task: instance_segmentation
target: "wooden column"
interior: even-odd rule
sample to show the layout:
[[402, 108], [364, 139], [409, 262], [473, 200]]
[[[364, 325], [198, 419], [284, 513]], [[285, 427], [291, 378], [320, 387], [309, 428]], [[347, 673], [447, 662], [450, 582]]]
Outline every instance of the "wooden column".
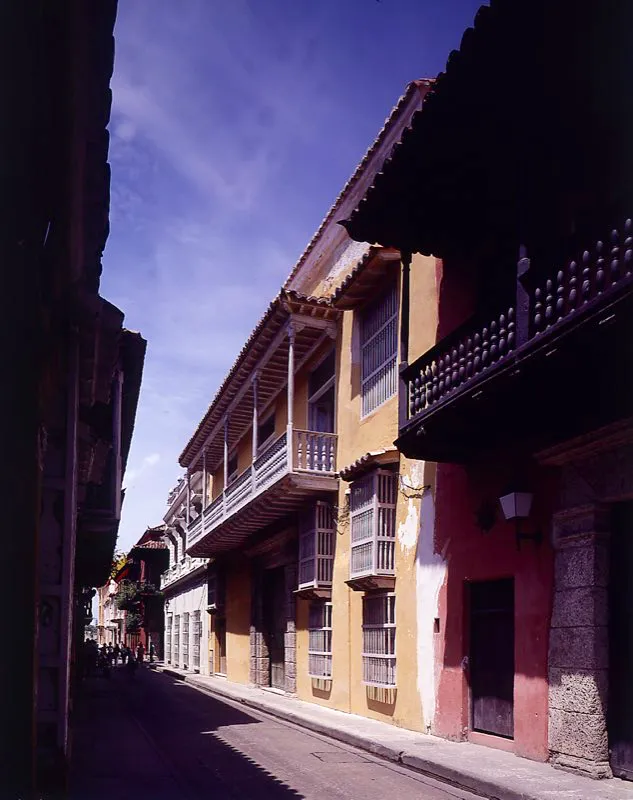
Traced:
[[190, 523], [191, 513], [191, 493], [190, 476], [190, 472], [187, 468], [186, 477], [186, 523], [188, 527]]
[[202, 453], [202, 512], [203, 514], [208, 503], [208, 478], [206, 460], [206, 447]]
[[255, 374], [252, 379], [253, 397], [253, 410], [252, 433], [252, 462], [254, 463], [257, 457], [258, 441], [258, 374]]
[[293, 455], [294, 401], [294, 351], [296, 332], [292, 323], [288, 323], [288, 366], [287, 389], [287, 441], [288, 468], [291, 472], [293, 468]]
[[224, 470], [223, 474], [224, 482], [224, 492], [226, 491], [228, 484], [228, 470], [229, 450], [228, 445], [229, 423], [229, 419], [228, 414], [224, 420]]
[[402, 268], [402, 285], [400, 319], [400, 350], [398, 420], [399, 428], [403, 428], [408, 419], [409, 393], [408, 382], [404, 374], [408, 368], [410, 322], [410, 266], [412, 257], [410, 253], [403, 252], [401, 256]]

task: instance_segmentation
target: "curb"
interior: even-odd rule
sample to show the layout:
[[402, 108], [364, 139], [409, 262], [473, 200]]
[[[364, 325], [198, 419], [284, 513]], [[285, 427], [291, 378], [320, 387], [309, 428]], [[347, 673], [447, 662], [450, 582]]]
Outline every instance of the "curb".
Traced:
[[169, 668], [160, 666], [157, 671], [184, 682], [199, 691], [208, 695], [240, 704], [328, 737], [403, 766], [457, 788], [477, 794], [488, 800], [542, 800], [538, 795], [516, 790], [451, 767], [440, 764], [430, 759], [378, 743], [368, 738], [334, 728], [305, 717], [290, 710], [286, 711], [249, 698], [237, 697], [216, 687], [209, 687], [199, 683], [192, 676], [184, 675]]

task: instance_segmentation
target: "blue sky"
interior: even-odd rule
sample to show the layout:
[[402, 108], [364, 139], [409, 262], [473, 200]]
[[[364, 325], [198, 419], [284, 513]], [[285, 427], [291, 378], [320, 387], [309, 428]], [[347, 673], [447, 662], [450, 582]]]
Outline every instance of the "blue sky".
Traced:
[[149, 343], [135, 433], [125, 483], [127, 489], [118, 547], [127, 550], [148, 526], [161, 522], [168, 493], [182, 472], [176, 461], [249, 332], [279, 288], [410, 79], [436, 76], [472, 21], [480, 0], [121, 0], [118, 10], [110, 154], [112, 169], [110, 236], [105, 253], [101, 293], [125, 311], [127, 328], [141, 331]]

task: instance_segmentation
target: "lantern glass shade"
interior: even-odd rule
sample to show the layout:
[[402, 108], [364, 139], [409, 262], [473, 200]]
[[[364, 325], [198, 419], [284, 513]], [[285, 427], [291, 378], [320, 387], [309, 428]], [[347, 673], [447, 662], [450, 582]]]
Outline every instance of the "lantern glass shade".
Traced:
[[519, 519], [525, 519], [529, 517], [533, 498], [533, 494], [529, 492], [513, 492], [500, 497], [500, 502], [504, 516], [506, 520]]

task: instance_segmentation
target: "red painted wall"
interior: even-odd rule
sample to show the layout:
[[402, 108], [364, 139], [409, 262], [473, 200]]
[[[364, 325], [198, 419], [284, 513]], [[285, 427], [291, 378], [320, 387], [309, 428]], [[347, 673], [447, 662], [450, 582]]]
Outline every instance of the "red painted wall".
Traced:
[[[509, 443], [506, 451], [482, 455], [479, 463], [466, 467], [449, 464], [438, 464], [436, 484], [435, 550], [444, 553], [447, 561], [447, 577], [439, 597], [440, 633], [435, 636], [436, 674], [438, 678], [434, 733], [458, 741], [467, 735], [470, 722], [468, 673], [462, 662], [469, 651], [468, 632], [467, 581], [513, 577], [515, 582], [515, 674], [514, 697], [514, 751], [519, 755], [543, 761], [548, 758], [548, 702], [547, 657], [553, 586], [553, 553], [550, 543], [551, 518], [557, 491], [557, 475], [538, 467], [528, 456], [522, 456], [517, 443]], [[449, 334], [476, 310], [479, 287], [476, 264], [453, 260], [436, 263], [436, 278], [439, 290], [438, 340]], [[521, 552], [517, 550], [514, 523], [505, 522], [497, 501], [497, 520], [492, 530], [485, 535], [477, 525], [476, 513], [484, 501], [496, 502], [514, 476], [520, 476], [527, 489], [534, 492], [532, 517], [525, 526], [540, 527], [544, 536], [544, 543], [523, 542]]]
[[[469, 727], [469, 696], [468, 673], [462, 662], [469, 652], [468, 631], [469, 623], [466, 585], [468, 581], [513, 577], [515, 582], [515, 674], [514, 697], [514, 751], [519, 755], [543, 761], [547, 759], [548, 699], [547, 660], [553, 581], [553, 553], [549, 540], [550, 522], [557, 485], [556, 476], [517, 458], [513, 452], [492, 454], [480, 464], [469, 467], [442, 464], [438, 466], [436, 497], [436, 551], [445, 552], [448, 563], [447, 577], [440, 593], [440, 615], [444, 635], [436, 636], [435, 654], [439, 677], [434, 733], [450, 739], [463, 739]], [[525, 482], [534, 493], [532, 516], [525, 525], [526, 530], [540, 527], [544, 535], [544, 543], [524, 542], [517, 551], [514, 523], [506, 522], [497, 503], [497, 520], [490, 533], [483, 533], [476, 523], [476, 512], [484, 501], [494, 501], [504, 492], [509, 476], [520, 470]]]

